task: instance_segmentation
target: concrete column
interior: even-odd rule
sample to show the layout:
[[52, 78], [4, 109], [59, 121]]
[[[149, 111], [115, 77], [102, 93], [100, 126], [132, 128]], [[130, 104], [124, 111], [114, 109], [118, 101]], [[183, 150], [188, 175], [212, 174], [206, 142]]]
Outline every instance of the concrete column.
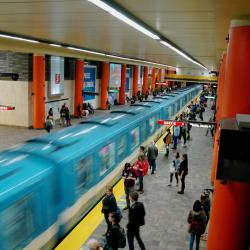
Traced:
[[124, 105], [125, 103], [125, 96], [126, 80], [126, 64], [124, 64], [122, 65], [121, 74], [121, 85], [119, 91], [119, 104]]
[[103, 110], [107, 109], [108, 91], [109, 73], [109, 63], [105, 62], [102, 62], [102, 77], [101, 81], [100, 96], [100, 108]]

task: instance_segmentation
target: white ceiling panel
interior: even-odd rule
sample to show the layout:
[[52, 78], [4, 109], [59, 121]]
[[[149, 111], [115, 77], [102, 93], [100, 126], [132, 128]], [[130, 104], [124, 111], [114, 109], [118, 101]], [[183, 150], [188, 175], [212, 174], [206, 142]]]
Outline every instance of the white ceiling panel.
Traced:
[[[196, 67], [194, 65], [171, 50], [134, 29], [92, 4], [85, 0], [10, 0], [0, 1], [0, 31], [13, 33], [21, 35], [31, 36], [35, 38], [73, 45], [113, 53], [164, 63], [180, 67]], [[227, 35], [231, 19], [249, 15], [250, 11], [250, 0], [244, 0], [153, 0], [115, 0], [114, 2], [119, 4], [145, 23], [174, 43], [193, 57], [211, 69], [216, 69], [220, 59], [221, 53], [226, 50], [227, 44], [225, 40]]]

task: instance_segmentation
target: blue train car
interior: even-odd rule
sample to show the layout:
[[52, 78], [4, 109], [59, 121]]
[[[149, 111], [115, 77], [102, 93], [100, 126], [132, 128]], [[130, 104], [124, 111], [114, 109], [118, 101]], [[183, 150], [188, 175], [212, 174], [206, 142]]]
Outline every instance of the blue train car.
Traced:
[[[4, 230], [0, 231], [0, 239], [2, 243], [0, 250], [21, 248], [34, 249], [51, 249], [56, 240], [67, 234], [103, 195], [107, 184], [114, 184], [120, 177], [120, 171], [125, 162], [136, 156], [136, 152], [141, 144], [146, 144], [156, 136], [162, 134], [165, 128], [159, 126], [156, 120], [174, 118], [177, 112], [200, 91], [201, 87], [197, 86], [178, 91], [169, 95], [155, 97], [154, 99], [125, 107], [121, 110], [111, 111], [109, 116], [96, 117], [73, 127], [68, 128], [44, 137], [38, 137], [30, 140], [9, 151], [3, 152], [0, 156], [0, 224]], [[26, 227], [23, 233], [17, 233], [19, 227]], [[11, 219], [6, 215], [13, 214]]]

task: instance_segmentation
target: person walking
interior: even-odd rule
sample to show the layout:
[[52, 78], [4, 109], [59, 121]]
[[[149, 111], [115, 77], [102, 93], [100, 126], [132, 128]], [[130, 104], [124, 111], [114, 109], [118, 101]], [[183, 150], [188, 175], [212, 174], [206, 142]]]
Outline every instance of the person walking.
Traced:
[[138, 202], [138, 200], [139, 196], [137, 192], [132, 192], [129, 197], [131, 202], [131, 206], [129, 210], [128, 220], [127, 229], [127, 236], [129, 248], [129, 250], [134, 250], [134, 237], [136, 237], [136, 238], [141, 250], [145, 250], [145, 247], [143, 242], [140, 236], [140, 227], [144, 225], [145, 223], [145, 215], [146, 215], [144, 206], [142, 202]]
[[180, 194], [184, 194], [185, 186], [185, 177], [188, 173], [188, 159], [187, 154], [183, 154], [182, 156], [182, 160], [180, 164], [178, 172], [180, 177], [181, 183], [181, 190], [177, 193]]
[[188, 215], [187, 221], [189, 224], [189, 230], [190, 235], [189, 250], [193, 250], [194, 240], [196, 240], [196, 250], [199, 250], [200, 238], [201, 235], [205, 232], [206, 222], [206, 217], [205, 213], [202, 209], [201, 202], [198, 200], [194, 201], [193, 210], [190, 211]]
[[103, 200], [102, 201], [102, 212], [106, 221], [107, 225], [107, 229], [105, 235], [106, 235], [111, 228], [112, 225], [108, 218], [110, 212], [116, 212], [118, 209], [117, 203], [113, 193], [113, 188], [111, 186], [107, 186], [106, 189], [106, 194]]
[[125, 208], [122, 209], [125, 210], [129, 208], [130, 206], [129, 194], [134, 191], [135, 185], [135, 181], [137, 177], [137, 173], [136, 172], [133, 168], [130, 163], [125, 163], [125, 165], [122, 173], [122, 177], [124, 180], [124, 188], [126, 196], [126, 204], [127, 204]]
[[158, 148], [156, 146], [154, 141], [151, 141], [151, 143], [149, 147], [148, 148], [147, 156], [149, 165], [151, 170], [151, 175], [153, 175], [156, 169], [156, 159], [158, 155]]
[[168, 127], [167, 132], [166, 136], [163, 138], [163, 142], [165, 143], [166, 150], [166, 154], [164, 155], [168, 157], [169, 153], [169, 146], [172, 142], [172, 135], [170, 130]]

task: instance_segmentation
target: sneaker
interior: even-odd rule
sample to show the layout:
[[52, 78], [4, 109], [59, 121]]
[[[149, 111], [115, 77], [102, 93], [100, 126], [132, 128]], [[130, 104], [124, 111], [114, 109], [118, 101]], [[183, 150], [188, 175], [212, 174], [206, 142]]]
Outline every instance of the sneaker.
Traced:
[[168, 183], [168, 186], [172, 186], [171, 182], [169, 185]]
[[180, 194], [184, 194], [184, 192], [180, 191], [176, 193]]
[[175, 149], [177, 148], [173, 147], [170, 149], [177, 150]]

